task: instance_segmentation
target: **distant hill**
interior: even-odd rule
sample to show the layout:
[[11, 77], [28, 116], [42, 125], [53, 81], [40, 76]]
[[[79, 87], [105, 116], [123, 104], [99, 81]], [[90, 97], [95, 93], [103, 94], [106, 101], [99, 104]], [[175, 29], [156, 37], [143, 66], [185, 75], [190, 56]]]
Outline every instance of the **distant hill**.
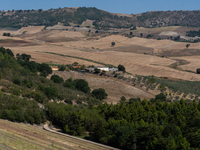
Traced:
[[41, 9], [37, 10], [20, 10], [4, 11], [0, 11], [0, 27], [4, 28], [5, 27], [19, 28], [31, 25], [39, 26], [40, 25], [51, 26], [55, 25], [59, 22], [66, 26], [70, 25], [72, 23], [78, 26], [82, 24], [86, 19], [94, 20], [93, 25], [97, 28], [129, 28], [133, 26], [150, 27], [156, 27], [171, 26], [175, 25], [180, 26], [185, 26], [200, 27], [200, 11], [160, 11], [148, 12], [140, 14], [133, 15], [117, 14], [107, 12], [96, 8], [91, 8], [81, 7], [79, 8], [64, 8], [44, 10]]

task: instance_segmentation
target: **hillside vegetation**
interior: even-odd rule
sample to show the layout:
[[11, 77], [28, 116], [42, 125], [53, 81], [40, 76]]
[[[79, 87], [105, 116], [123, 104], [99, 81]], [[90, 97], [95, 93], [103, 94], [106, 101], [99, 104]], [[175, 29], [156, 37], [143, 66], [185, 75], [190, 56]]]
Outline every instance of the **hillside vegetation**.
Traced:
[[[200, 104], [197, 100], [189, 101], [182, 100], [171, 102], [168, 101], [165, 94], [161, 93], [157, 95], [149, 101], [138, 98], [130, 98], [127, 102], [124, 96], [119, 103], [115, 105], [101, 104], [102, 101], [94, 98], [91, 94], [87, 82], [81, 79], [75, 80], [69, 79], [65, 81], [57, 75], [52, 75], [50, 80], [44, 77], [51, 73], [48, 65], [43, 63], [41, 64], [30, 61], [31, 56], [26, 54], [18, 54], [16, 59], [11, 50], [0, 47], [0, 76], [1, 78], [0, 83], [1, 87], [0, 98], [0, 118], [17, 122], [21, 122], [33, 124], [38, 124], [43, 123], [47, 120], [61, 128], [63, 132], [73, 135], [78, 136], [115, 147], [128, 150], [135, 149], [161, 149], [165, 150], [170, 149], [199, 149], [200, 133]], [[151, 78], [150, 81], [155, 84], [156, 80]], [[3, 143], [10, 145], [5, 139]], [[72, 100], [77, 104], [72, 106]], [[56, 139], [54, 143], [59, 143]], [[4, 136], [8, 139], [7, 135]], [[22, 147], [26, 146], [25, 143]], [[28, 135], [27, 131], [25, 134]], [[39, 101], [40, 107], [38, 105]]]
[[137, 15], [128, 15], [130, 16], [123, 15], [119, 15], [100, 10], [96, 8], [91, 8], [81, 7], [79, 8], [64, 8], [45, 10], [40, 9], [38, 10], [18, 10], [0, 11], [0, 27], [7, 27], [18, 28], [25, 27], [29, 25], [39, 26], [43, 25], [48, 26], [52, 26], [58, 24], [58, 22], [63, 23], [63, 25], [68, 26], [72, 23], [78, 26], [88, 19], [90, 20], [94, 20], [93, 25], [97, 28], [107, 28], [111, 27], [118, 28], [129, 28], [133, 26], [150, 27], [155, 27], [172, 26], [176, 25], [177, 26], [185, 26], [200, 27], [200, 11], [160, 11], [148, 12]]

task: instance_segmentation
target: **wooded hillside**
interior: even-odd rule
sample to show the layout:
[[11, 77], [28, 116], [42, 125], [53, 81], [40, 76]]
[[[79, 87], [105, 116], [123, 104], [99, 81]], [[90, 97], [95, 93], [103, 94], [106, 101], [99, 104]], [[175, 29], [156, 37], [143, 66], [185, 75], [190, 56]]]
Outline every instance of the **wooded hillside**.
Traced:
[[79, 7], [81, 8], [64, 8], [45, 10], [40, 9], [38, 10], [18, 10], [0, 11], [0, 27], [6, 27], [19, 28], [24, 27], [30, 25], [41, 26], [39, 25], [51, 26], [55, 25], [59, 22], [67, 26], [71, 23], [75, 24], [78, 26], [82, 24], [86, 19], [94, 20], [93, 24], [96, 28], [101, 27], [106, 28], [110, 27], [119, 28], [129, 28], [135, 26], [148, 27], [152, 27], [175, 26], [173, 25], [181, 26], [185, 26], [200, 27], [200, 11], [161, 11], [147, 12], [145, 13], [127, 16], [122, 15], [118, 15], [94, 8]]

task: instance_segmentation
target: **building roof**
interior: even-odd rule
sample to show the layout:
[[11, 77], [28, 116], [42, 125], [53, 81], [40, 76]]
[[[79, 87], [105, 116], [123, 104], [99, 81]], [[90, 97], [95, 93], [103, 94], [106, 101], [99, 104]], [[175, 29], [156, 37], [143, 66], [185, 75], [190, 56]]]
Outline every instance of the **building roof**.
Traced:
[[73, 69], [77, 68], [81, 68], [83, 66], [72, 66], [72, 68], [75, 68]]

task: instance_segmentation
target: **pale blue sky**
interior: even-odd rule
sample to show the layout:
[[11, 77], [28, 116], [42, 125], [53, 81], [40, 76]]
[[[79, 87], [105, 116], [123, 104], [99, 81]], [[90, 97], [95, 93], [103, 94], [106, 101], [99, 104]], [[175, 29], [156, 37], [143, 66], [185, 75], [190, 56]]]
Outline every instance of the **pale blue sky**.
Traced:
[[200, 10], [200, 0], [97, 0], [45, 0], [0, 0], [0, 10], [11, 10], [13, 9], [18, 10], [20, 9], [24, 10], [31, 9], [41, 9], [45, 10], [53, 8], [66, 7], [95, 7], [99, 9], [105, 10], [109, 12], [118, 13], [134, 14], [139, 13], [150, 11], [154, 11], [173, 10]]

